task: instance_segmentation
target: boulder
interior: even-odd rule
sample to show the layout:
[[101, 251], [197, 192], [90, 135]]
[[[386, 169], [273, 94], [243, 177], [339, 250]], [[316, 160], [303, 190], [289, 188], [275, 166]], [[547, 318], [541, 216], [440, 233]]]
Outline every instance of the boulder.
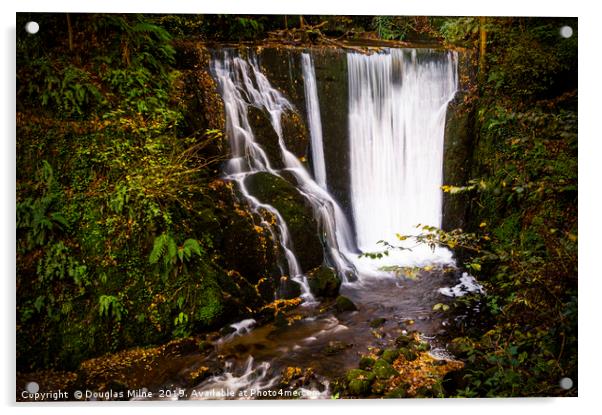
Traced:
[[394, 349], [388, 349], [384, 351], [382, 355], [382, 359], [389, 363], [393, 363], [394, 360], [398, 357], [400, 353], [398, 350]]
[[338, 296], [335, 301], [335, 307], [338, 312], [357, 311], [357, 308], [355, 304], [348, 298], [344, 296]]
[[369, 323], [370, 327], [375, 328], [377, 328], [383, 325], [386, 321], [386, 319], [384, 318], [378, 318], [374, 319]]
[[360, 369], [364, 370], [371, 369], [373, 366], [375, 362], [375, 359], [372, 358], [367, 356], [363, 356], [360, 360], [359, 365]]
[[322, 265], [322, 266], [315, 268], [307, 273], [308, 284], [313, 294], [318, 297], [322, 297], [333, 298], [337, 296], [341, 285], [341, 280], [332, 268]]
[[394, 376], [398, 375], [398, 372], [385, 360], [381, 358], [376, 361], [373, 366], [372, 371], [377, 379], [385, 380], [389, 379]]
[[348, 391], [350, 395], [357, 396], [366, 396], [370, 393], [371, 385], [375, 378], [375, 374], [359, 369], [351, 369], [346, 375]]

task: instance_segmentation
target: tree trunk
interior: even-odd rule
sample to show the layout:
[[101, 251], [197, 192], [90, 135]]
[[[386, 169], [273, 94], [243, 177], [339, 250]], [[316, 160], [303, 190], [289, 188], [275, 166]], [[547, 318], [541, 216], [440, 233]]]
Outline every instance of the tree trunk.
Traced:
[[479, 37], [480, 41], [479, 52], [479, 76], [481, 81], [484, 81], [485, 69], [485, 57], [486, 53], [487, 33], [485, 26], [486, 22], [486, 17], [479, 17]]
[[74, 46], [73, 43], [73, 33], [70, 15], [69, 13], [66, 13], [67, 26], [68, 32], [68, 40], [69, 50], [72, 51], [73, 51]]

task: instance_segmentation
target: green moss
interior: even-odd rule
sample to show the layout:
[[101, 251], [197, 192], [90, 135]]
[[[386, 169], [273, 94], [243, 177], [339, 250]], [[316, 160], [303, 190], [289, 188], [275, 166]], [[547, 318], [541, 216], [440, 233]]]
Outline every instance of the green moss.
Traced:
[[304, 273], [322, 264], [323, 260], [323, 247], [318, 235], [316, 222], [313, 216], [313, 212], [308, 203], [292, 184], [281, 178], [266, 172], [260, 172], [249, 176], [245, 179], [245, 183], [251, 194], [258, 198], [262, 202], [272, 205], [282, 216], [287, 225], [292, 239], [294, 251]]
[[407, 389], [410, 387], [406, 384], [403, 384], [392, 390], [385, 395], [385, 398], [393, 399], [397, 399], [406, 398], [407, 396]]
[[336, 273], [332, 268], [325, 266], [321, 266], [308, 272], [307, 277], [309, 286], [313, 294], [318, 297], [337, 297], [341, 283], [340, 279]]
[[338, 296], [336, 299], [335, 303], [335, 307], [338, 312], [342, 312], [355, 311], [357, 310], [357, 308], [353, 302], [348, 298], [344, 296]]
[[381, 357], [382, 357], [382, 359], [389, 363], [393, 363], [394, 360], [398, 357], [400, 353], [398, 350], [394, 349], [386, 349], [383, 353]]
[[394, 376], [398, 375], [398, 372], [383, 358], [376, 360], [376, 361], [372, 369], [372, 373], [373, 372], [377, 379], [385, 380], [389, 379]]
[[383, 325], [386, 321], [386, 319], [384, 318], [375, 318], [377, 319], [372, 320], [369, 325], [373, 328], [377, 328]]
[[348, 371], [346, 375], [348, 392], [352, 395], [357, 396], [365, 396], [369, 394], [371, 389], [371, 385], [376, 376], [373, 373], [358, 369], [353, 369]]
[[362, 356], [359, 362], [359, 368], [363, 370], [366, 370], [371, 369], [374, 364], [375, 361], [376, 360], [367, 356]]

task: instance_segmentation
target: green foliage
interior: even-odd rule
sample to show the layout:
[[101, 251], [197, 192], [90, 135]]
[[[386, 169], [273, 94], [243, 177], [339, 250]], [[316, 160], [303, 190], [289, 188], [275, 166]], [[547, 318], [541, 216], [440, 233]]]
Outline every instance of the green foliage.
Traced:
[[118, 298], [112, 295], [100, 295], [98, 303], [100, 316], [115, 319], [113, 320], [117, 322], [121, 321], [122, 317], [127, 314], [127, 312]]
[[[482, 249], [466, 258], [472, 273], [477, 274], [489, 293], [482, 301], [490, 321], [485, 331], [469, 330], [467, 378], [470, 388], [459, 393], [464, 396], [513, 396], [574, 395], [576, 390], [563, 391], [558, 388], [558, 380], [565, 376], [577, 378], [577, 153], [576, 62], [577, 20], [555, 19], [488, 19], [487, 70], [482, 97], [477, 108], [478, 142], [474, 158], [477, 162], [472, 174], [487, 185], [472, 190], [471, 227], [491, 239], [479, 241]], [[566, 23], [574, 28], [576, 34], [570, 39], [561, 38], [557, 30]], [[467, 297], [464, 301], [478, 301]]]
[[[82, 15], [74, 19], [74, 25], [80, 24], [93, 33], [87, 41], [93, 43], [81, 45], [80, 57], [89, 53], [91, 49], [98, 49], [98, 54], [90, 59], [69, 59], [68, 53], [52, 55], [37, 42], [19, 42], [18, 58], [27, 63], [17, 74], [19, 100], [30, 105], [40, 105], [46, 112], [59, 119], [93, 119], [99, 111], [106, 112], [105, 117], [114, 120], [129, 114], [148, 116], [147, 123], [161, 122], [173, 124], [175, 112], [166, 110], [167, 92], [170, 82], [169, 64], [174, 62], [175, 51], [171, 43], [171, 36], [166, 30], [140, 15], [125, 16], [115, 15]], [[47, 27], [52, 28], [54, 22], [49, 22]]]
[[263, 33], [264, 29], [263, 24], [259, 18], [254, 16], [252, 17], [235, 17], [230, 30], [230, 36], [233, 38], [237, 38], [241, 40], [245, 40], [256, 39], [259, 35]]
[[457, 18], [446, 18], [439, 29], [440, 33], [447, 42], [452, 43], [461, 43], [470, 40], [474, 40], [478, 34], [479, 30], [479, 21], [477, 17], [459, 17]]
[[187, 337], [190, 336], [191, 332], [189, 325], [189, 319], [187, 314], [180, 312], [174, 320], [174, 329], [173, 334], [175, 338]]
[[50, 282], [54, 280], [62, 280], [69, 276], [77, 286], [85, 286], [90, 284], [87, 271], [87, 267], [74, 258], [72, 254], [61, 240], [48, 248], [46, 255], [38, 262], [37, 274], [42, 282]]
[[174, 54], [170, 35], [149, 18], [137, 15], [71, 15], [74, 28], [74, 49], [68, 48], [64, 15], [39, 15], [48, 35], [42, 38], [30, 36], [18, 38], [17, 149], [17, 359], [19, 368], [26, 371], [50, 367], [74, 369], [81, 359], [136, 345], [155, 344], [216, 324], [224, 310], [221, 284], [225, 273], [218, 264], [209, 229], [216, 230], [215, 204], [207, 184], [215, 178], [214, 166], [222, 157], [206, 150], [224, 135], [215, 129], [195, 137], [178, 137], [178, 123], [184, 118], [175, 96], [181, 72], [173, 70]]
[[85, 112], [90, 110], [105, 102], [103, 97], [98, 87], [87, 72], [70, 64], [58, 67], [44, 57], [31, 62], [31, 69], [35, 77], [27, 86], [27, 92], [30, 97], [38, 99], [42, 107], [55, 110], [66, 118], [74, 118], [83, 116]]
[[372, 27], [380, 38], [386, 40], [403, 40], [406, 36], [410, 28], [409, 24], [402, 18], [393, 16], [375, 16], [372, 20]]
[[159, 265], [159, 268], [163, 270], [164, 279], [170, 272], [177, 272], [182, 270], [186, 271], [186, 264], [190, 262], [194, 256], [201, 258], [206, 257], [206, 252], [201, 246], [198, 240], [194, 239], [186, 239], [182, 245], [178, 246], [171, 235], [164, 233], [155, 238], [152, 250], [149, 256], [149, 263], [152, 265]]

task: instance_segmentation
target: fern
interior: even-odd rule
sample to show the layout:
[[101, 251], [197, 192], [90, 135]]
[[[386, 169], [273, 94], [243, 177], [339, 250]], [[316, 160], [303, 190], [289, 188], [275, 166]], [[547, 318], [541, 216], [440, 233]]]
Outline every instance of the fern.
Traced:
[[90, 281], [88, 277], [88, 273], [87, 266], [80, 264], [72, 255], [68, 247], [61, 241], [51, 245], [44, 257], [38, 262], [37, 271], [38, 276], [41, 281], [63, 280], [67, 277], [71, 278], [75, 284], [81, 287], [89, 285]]
[[156, 264], [162, 259], [165, 266], [175, 265], [179, 259], [182, 264], [188, 261], [195, 255], [202, 257], [204, 252], [198, 240], [190, 238], [185, 241], [182, 246], [178, 247], [174, 239], [168, 234], [164, 233], [155, 238], [152, 250], [149, 257], [149, 262], [152, 266]]
[[164, 257], [164, 263], [166, 266], [171, 264], [175, 264], [175, 263], [177, 259], [177, 246], [173, 238], [169, 237], [168, 236], [167, 253]]
[[119, 322], [122, 318], [127, 312], [118, 298], [112, 295], [101, 295], [99, 298], [99, 313], [101, 317], [112, 317], [115, 321]]
[[203, 254], [203, 251], [199, 242], [195, 239], [188, 239], [184, 242], [183, 246], [178, 249], [178, 256], [181, 262], [188, 260], [195, 254], [201, 258]]
[[149, 263], [152, 265], [156, 264], [164, 254], [167, 243], [168, 235], [164, 233], [159, 236], [155, 238], [152, 251], [149, 257]]

